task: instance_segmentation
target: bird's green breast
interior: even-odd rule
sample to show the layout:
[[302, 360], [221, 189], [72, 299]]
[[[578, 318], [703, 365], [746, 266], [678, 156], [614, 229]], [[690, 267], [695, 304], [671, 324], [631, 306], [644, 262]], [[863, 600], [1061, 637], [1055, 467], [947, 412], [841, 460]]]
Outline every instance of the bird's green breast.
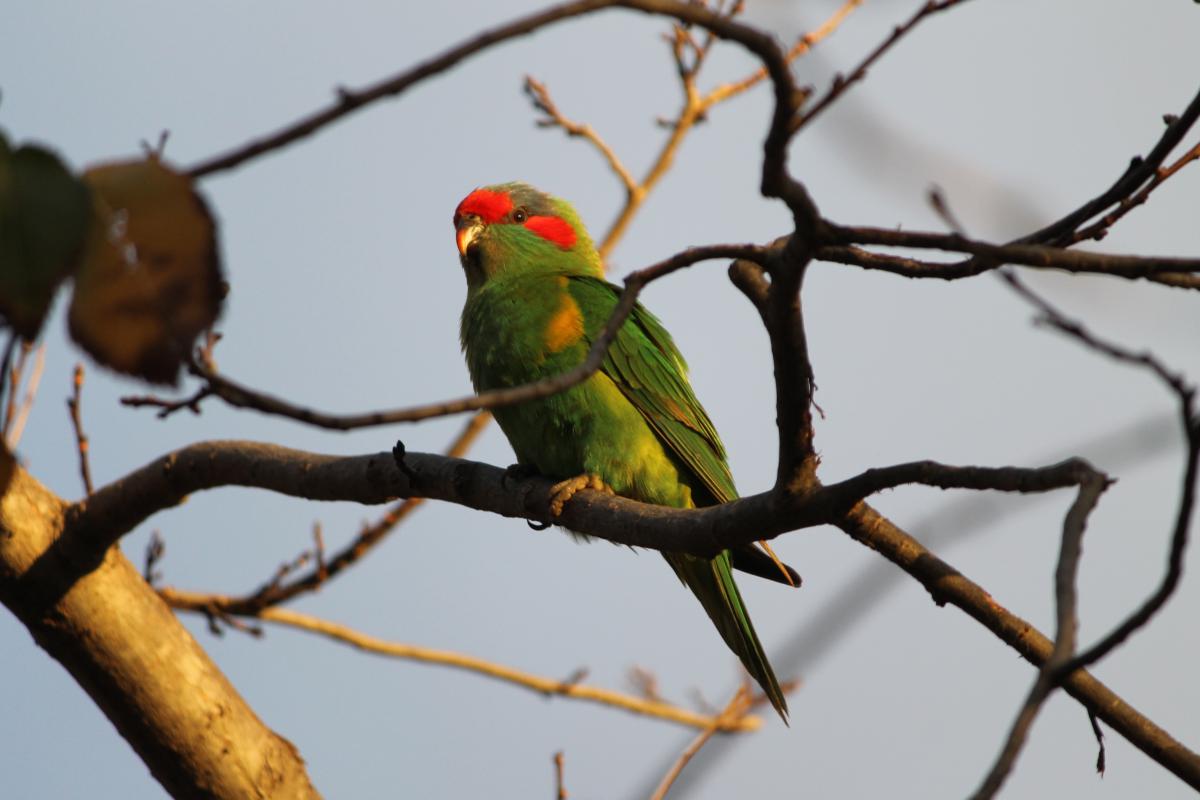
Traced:
[[[607, 375], [599, 372], [581, 384], [556, 395], [498, 409], [494, 413], [521, 462], [556, 480], [584, 473], [596, 473], [619, 494], [650, 502], [681, 507], [692, 505], [691, 489], [675, 457], [669, 454], [643, 416]], [[564, 275], [542, 274], [490, 281], [469, 294], [462, 318], [461, 337], [472, 381], [477, 391], [515, 386], [566, 372], [584, 361], [590, 344], [587, 332], [597, 310], [580, 308]]]

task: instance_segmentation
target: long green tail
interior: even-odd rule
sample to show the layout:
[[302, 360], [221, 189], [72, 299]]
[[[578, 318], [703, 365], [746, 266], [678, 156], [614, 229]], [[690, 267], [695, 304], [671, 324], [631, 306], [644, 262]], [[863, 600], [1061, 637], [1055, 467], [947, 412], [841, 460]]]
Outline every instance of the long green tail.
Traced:
[[732, 574], [730, 552], [726, 550], [711, 560], [684, 554], [664, 553], [665, 558], [685, 585], [695, 594], [727, 644], [738, 656], [750, 675], [757, 681], [780, 716], [787, 724], [787, 704], [777, 679], [760, 643]]

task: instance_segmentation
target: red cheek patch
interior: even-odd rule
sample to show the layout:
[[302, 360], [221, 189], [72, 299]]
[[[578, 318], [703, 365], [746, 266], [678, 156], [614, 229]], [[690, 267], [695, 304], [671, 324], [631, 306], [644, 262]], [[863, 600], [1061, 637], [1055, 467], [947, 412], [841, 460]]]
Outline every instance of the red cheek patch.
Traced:
[[576, 243], [576, 233], [569, 223], [557, 216], [532, 216], [524, 223], [524, 227], [546, 240], [563, 249], [570, 249]]
[[486, 189], [476, 189], [467, 196], [458, 206], [455, 213], [455, 221], [468, 214], [477, 215], [484, 223], [489, 224], [497, 223], [507, 215], [513, 206], [512, 200], [507, 194]]

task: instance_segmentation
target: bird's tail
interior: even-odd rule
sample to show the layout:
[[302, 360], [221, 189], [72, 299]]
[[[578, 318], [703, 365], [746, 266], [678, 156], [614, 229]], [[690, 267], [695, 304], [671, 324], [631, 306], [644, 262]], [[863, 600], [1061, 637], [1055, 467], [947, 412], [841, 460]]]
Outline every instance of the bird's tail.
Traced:
[[782, 719], [787, 723], [787, 704], [776, 677], [757, 636], [733, 576], [729, 550], [710, 560], [685, 554], [663, 553], [666, 559], [684, 584], [688, 586], [699, 600], [727, 644], [739, 657], [748, 672], [758, 683]]

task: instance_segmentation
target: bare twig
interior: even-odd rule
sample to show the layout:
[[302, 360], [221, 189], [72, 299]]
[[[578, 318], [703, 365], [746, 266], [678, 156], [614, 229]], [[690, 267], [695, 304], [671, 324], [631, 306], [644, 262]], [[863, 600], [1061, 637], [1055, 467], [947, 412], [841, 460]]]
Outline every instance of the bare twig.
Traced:
[[882, 42], [847, 76], [839, 74], [835, 77], [828, 91], [804, 114], [796, 117], [791, 126], [793, 132], [800, 130], [829, 107], [834, 102], [851, 86], [865, 78], [870, 67], [893, 46], [923, 20], [939, 12], [944, 11], [964, 1], [962, 0], [944, 0], [940, 2], [928, 1], [905, 22], [895, 27], [890, 35]]
[[[852, 537], [881, 554], [923, 584], [937, 603], [954, 605], [982, 624], [1038, 668], [1051, 658], [1053, 644], [1029, 623], [1008, 611], [985, 591], [899, 528], [865, 504], [859, 504], [838, 525]], [[1061, 684], [1064, 690], [1116, 731], [1158, 763], [1194, 788], [1200, 788], [1200, 757], [1141, 714], [1085, 670], [1077, 670], [1064, 677]]]
[[[1129, 278], [1146, 278], [1168, 273], [1186, 273], [1200, 271], [1200, 259], [1126, 255], [1070, 250], [1055, 246], [1017, 243], [997, 244], [971, 239], [958, 233], [935, 233], [864, 227], [848, 227], [831, 225], [831, 244], [818, 247], [815, 254], [817, 258], [896, 272], [910, 277], [961, 278], [979, 274], [1007, 263], [1074, 272], [1103, 274]], [[982, 258], [956, 262], [928, 262], [869, 252], [845, 245], [865, 244], [971, 253]]]
[[[767, 249], [757, 245], [719, 244], [689, 248], [651, 266], [632, 273], [625, 278], [625, 287], [610, 318], [594, 341], [584, 362], [567, 372], [532, 383], [436, 403], [395, 410], [346, 415], [334, 415], [306, 408], [274, 396], [245, 387], [217, 373], [199, 360], [192, 362], [188, 370], [205, 381], [205, 388], [231, 405], [297, 420], [321, 428], [344, 430], [422, 420], [471, 411], [501, 407], [552, 395], [582, 383], [599, 369], [610, 346], [621, 326], [632, 311], [643, 288], [652, 281], [703, 260], [737, 258], [761, 261], [766, 258]], [[134, 404], [147, 404], [140, 398]]]
[[630, 669], [628, 674], [629, 680], [639, 695], [650, 700], [659, 701], [664, 700], [659, 690], [657, 677], [652, 671], [636, 665]]
[[167, 128], [160, 131], [156, 144], [152, 144], [143, 138], [140, 143], [143, 151], [147, 158], [160, 159], [165, 155], [165, 148], [169, 139], [170, 132]]
[[73, 391], [67, 402], [69, 413], [76, 439], [81, 478], [87, 496], [94, 492], [90, 471], [89, 462], [89, 440], [84, 431], [81, 418], [81, 394], [84, 381], [84, 371], [83, 364], [79, 361], [73, 371]]
[[[14, 333], [10, 338], [5, 353], [4, 361], [5, 377], [9, 388], [4, 411], [3, 422], [0, 426], [0, 433], [4, 434], [6, 441], [16, 412], [17, 397], [25, 364], [33, 343], [22, 339]], [[16, 356], [15, 363], [12, 357], [16, 350], [14, 346], [19, 339], [19, 351]]]
[[158, 530], [153, 530], [147, 545], [144, 558], [143, 579], [151, 586], [155, 586], [163, 574], [156, 569], [157, 564], [161, 561], [165, 554], [165, 543]]
[[561, 113], [551, 97], [546, 86], [531, 76], [525, 76], [525, 90], [537, 110], [547, 115], [536, 123], [541, 127], [559, 127], [570, 136], [583, 138], [591, 144], [604, 158], [612, 170], [617, 176], [628, 193], [633, 194], [637, 189], [637, 182], [609, 144], [602, 139], [590, 125], [575, 122], [567, 118]]
[[1106, 769], [1106, 751], [1103, 732], [1100, 726], [1098, 718], [1093, 712], [1089, 711], [1088, 716], [1091, 727], [1098, 746], [1098, 752], [1096, 764], [1096, 771], [1102, 778]]
[[569, 796], [564, 784], [564, 753], [560, 750], [555, 753], [552, 760], [554, 765], [555, 785], [555, 794], [556, 800], [566, 800]]
[[[0, 359], [0, 401], [3, 401], [2, 407], [7, 408], [8, 404], [8, 398], [15, 389], [11, 386], [10, 377], [10, 368], [17, 343], [20, 337], [15, 331], [10, 331], [3, 351], [3, 355]], [[5, 435], [7, 428], [7, 413], [0, 421], [0, 436]]]
[[[421, 497], [409, 497], [392, 506], [377, 520], [363, 527], [352, 541], [331, 557], [326, 557], [320, 525], [314, 527], [314, 552], [317, 565], [308, 572], [285, 582], [280, 576], [266, 582], [253, 592], [243, 596], [223, 598], [212, 602], [229, 614], [254, 614], [264, 608], [291, 600], [301, 594], [315, 590], [361, 560], [394, 529], [426, 501]], [[445, 451], [448, 458], [460, 458], [466, 453], [490, 420], [488, 412], [479, 412], [471, 417]]]
[[[392, 657], [446, 666], [481, 675], [526, 688], [548, 697], [561, 696], [619, 708], [633, 713], [657, 718], [700, 729], [708, 728], [714, 724], [713, 718], [667, 703], [652, 701], [619, 692], [579, 683], [543, 677], [465, 654], [387, 641], [367, 635], [342, 625], [281, 607], [267, 607], [252, 616], [257, 619], [318, 634], [365, 651]], [[221, 596], [195, 593], [164, 587], [157, 591], [172, 608], [209, 614], [227, 604]], [[751, 731], [761, 727], [761, 720], [754, 717], [716, 720], [718, 729], [724, 731]], [[220, 612], [223, 620], [230, 615]]]
[[1133, 209], [1145, 203], [1151, 193], [1164, 182], [1187, 165], [1200, 158], [1200, 141], [1182, 156], [1170, 165], [1156, 169], [1150, 181], [1135, 194], [1120, 200], [1115, 208], [1094, 223], [1075, 232], [1071, 237], [1072, 243], [1091, 239], [1102, 240], [1112, 226]]
[[1177, 587], [1182, 576], [1184, 557], [1188, 545], [1197, 481], [1200, 476], [1200, 420], [1197, 416], [1195, 406], [1196, 389], [1179, 374], [1169, 368], [1151, 353], [1134, 351], [1096, 336], [1080, 322], [1072, 319], [1032, 290], [1009, 269], [998, 273], [1006, 283], [1025, 300], [1038, 309], [1041, 315], [1037, 320], [1071, 337], [1086, 347], [1114, 360], [1148, 370], [1166, 385], [1178, 399], [1181, 422], [1187, 444], [1183, 482], [1173, 530], [1166, 572], [1160, 584], [1145, 602], [1111, 632], [1089, 648], [1061, 666], [1058, 677], [1098, 661], [1148, 622], [1165, 604]]
[[186, 409], [197, 415], [201, 413], [200, 402], [216, 393], [208, 386], [202, 386], [190, 396], [176, 400], [169, 400], [153, 395], [125, 396], [120, 398], [120, 404], [134, 408], [147, 407], [154, 407], [159, 409], [156, 415], [158, 419], [164, 419], [181, 410]]
[[[802, 35], [787, 53], [785, 57], [789, 63], [806, 54], [819, 42], [831, 35], [854, 10], [862, 4], [863, 0], [846, 0], [841, 7], [815, 29]], [[768, 76], [765, 68], [760, 68], [742, 79], [734, 82], [719, 85], [703, 97], [702, 104], [705, 110], [740, 94], [755, 86]]]
[[682, 771], [691, 760], [711, 739], [720, 729], [720, 725], [734, 722], [744, 717], [755, 704], [748, 684], [743, 682], [730, 700], [714, 719], [712, 724], [703, 730], [687, 745], [678, 758], [670, 767], [649, 800], [663, 800]]
[[563, 20], [614, 7], [673, 17], [681, 21], [702, 26], [720, 37], [736, 41], [770, 64], [769, 73], [775, 81], [787, 71], [784, 54], [770, 36], [701, 5], [673, 0], [576, 0], [538, 12], [486, 31], [416, 66], [358, 90], [340, 89], [334, 102], [280, 129], [192, 167], [188, 172], [196, 179], [238, 167], [248, 161], [287, 146], [309, 136], [369, 104], [398, 95], [420, 82], [449, 69], [465, 59], [487, 48]]
[[1109, 483], [1104, 477], [1098, 474], [1089, 477], [1083, 484], [1064, 521], [1060, 552], [1055, 581], [1056, 613], [1056, 633], [1050, 657], [1041, 665], [1036, 679], [1022, 707], [994, 764], [973, 796], [974, 800], [988, 800], [996, 795], [1012, 768], [1027, 738], [1029, 730], [1045, 701], [1056, 687], [1059, 669], [1068, 661], [1074, 652], [1078, 625], [1076, 581], [1083, 535], [1088, 517]]
[[[201, 412], [200, 403], [215, 393], [209, 385], [203, 385], [190, 396], [176, 400], [170, 400], [153, 395], [133, 396], [121, 397], [120, 402], [124, 405], [135, 408], [144, 407], [155, 407], [160, 409], [155, 416], [160, 419], [164, 419], [185, 408], [198, 416]], [[223, 338], [222, 334], [211, 329], [205, 333], [204, 343], [196, 349], [193, 357], [194, 362], [210, 372], [216, 372], [214, 352], [215, 347]]]
[[1020, 296], [1040, 311], [1037, 323], [1048, 325], [1078, 341], [1087, 347], [1119, 362], [1146, 368], [1163, 381], [1186, 406], [1190, 403], [1195, 390], [1185, 382], [1182, 376], [1172, 371], [1151, 353], [1133, 351], [1095, 336], [1081, 323], [1068, 317], [1035, 292], [1011, 270], [1002, 270], [996, 274]]
[[1200, 116], [1200, 90], [1179, 115], [1168, 117], [1169, 121], [1158, 141], [1144, 157], [1135, 157], [1121, 176], [1105, 191], [1049, 225], [1022, 238], [1017, 242], [1062, 245], [1069, 244], [1080, 226], [1112, 206], [1129, 197], [1155, 175], [1170, 153], [1178, 145]]
[[[9, 449], [14, 450], [18, 445], [35, 401], [41, 378], [44, 373], [46, 345], [42, 342], [34, 353], [33, 365], [25, 384], [25, 390], [11, 420], [11, 426], [7, 428], [6, 442]], [[12, 378], [13, 394], [10, 395], [10, 402], [15, 395], [19, 382], [21, 369], [15, 369]], [[24, 342], [22, 349], [23, 357], [28, 352]], [[25, 360], [22, 356], [19, 363], [24, 364]], [[10, 405], [9, 411], [13, 411]]]

